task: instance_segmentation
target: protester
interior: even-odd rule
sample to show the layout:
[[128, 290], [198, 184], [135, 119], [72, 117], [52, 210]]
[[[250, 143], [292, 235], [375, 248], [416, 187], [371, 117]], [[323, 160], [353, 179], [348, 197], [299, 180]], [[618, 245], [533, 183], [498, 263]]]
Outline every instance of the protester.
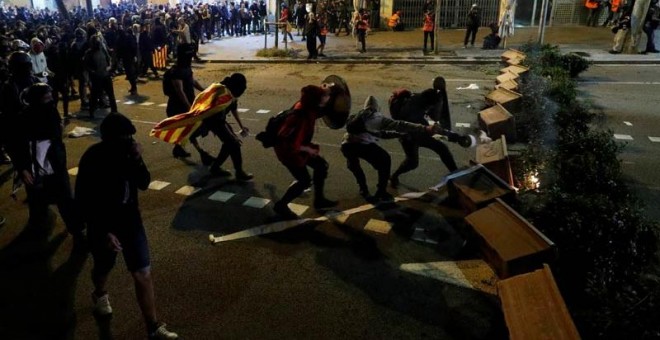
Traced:
[[404, 29], [404, 25], [401, 20], [401, 16], [402, 12], [400, 10], [396, 10], [389, 19], [388, 22], [388, 27], [393, 31], [403, 31]]
[[369, 28], [369, 17], [366, 11], [362, 8], [359, 8], [357, 20], [355, 23], [357, 38], [358, 43], [361, 45], [360, 53], [366, 53], [366, 35]]
[[318, 58], [318, 53], [316, 43], [316, 38], [319, 34], [320, 30], [319, 25], [314, 13], [309, 13], [307, 22], [304, 28], [304, 36], [306, 39], [306, 46], [308, 54], [307, 60]]
[[464, 48], [467, 48], [468, 42], [469, 41], [471, 47], [474, 47], [475, 38], [479, 28], [481, 24], [481, 18], [480, 9], [476, 3], [471, 6], [471, 7], [467, 15], [466, 26], [466, 32], [464, 40]]
[[427, 41], [430, 40], [430, 51], [434, 51], [435, 19], [435, 14], [430, 10], [424, 13], [423, 33], [424, 37], [423, 53], [428, 53], [427, 46]]
[[110, 56], [105, 48], [102, 48], [102, 43], [98, 35], [95, 35], [90, 38], [90, 46], [83, 58], [84, 65], [89, 76], [91, 85], [91, 96], [89, 108], [89, 114], [90, 118], [94, 118], [95, 111], [102, 99], [102, 93], [105, 92], [108, 96], [111, 113], [117, 112], [117, 105], [115, 100], [114, 89], [110, 72], [112, 66]]
[[154, 290], [147, 237], [140, 213], [138, 198], [138, 190], [146, 190], [150, 182], [150, 174], [142, 158], [142, 147], [131, 138], [137, 131], [129, 119], [117, 112], [107, 116], [100, 125], [101, 142], [93, 145], [84, 153], [80, 161], [76, 185], [76, 198], [87, 224], [90, 249], [94, 260], [92, 279], [95, 289], [92, 295], [95, 313], [100, 316], [109, 315], [113, 312], [106, 287], [110, 272], [114, 267], [118, 253], [122, 253], [127, 268], [133, 278], [137, 298], [147, 330], [149, 339], [177, 339], [178, 335], [167, 330], [166, 325], [158, 320], [156, 314]]
[[[314, 208], [319, 209], [324, 209], [336, 206], [338, 202], [329, 200], [324, 196], [324, 188], [329, 166], [327, 162], [319, 153], [320, 147], [312, 142], [315, 129], [316, 120], [323, 116], [323, 109], [330, 99], [330, 93], [329, 88], [309, 85], [302, 88], [300, 100], [293, 105], [293, 111], [286, 118], [279, 130], [277, 135], [278, 139], [274, 149], [278, 159], [289, 171], [295, 180], [289, 187], [283, 196], [274, 204], [274, 211], [283, 218], [292, 219], [298, 217], [287, 205], [303, 193], [313, 182], [314, 190]], [[310, 166], [313, 170], [313, 179], [306, 168]]]

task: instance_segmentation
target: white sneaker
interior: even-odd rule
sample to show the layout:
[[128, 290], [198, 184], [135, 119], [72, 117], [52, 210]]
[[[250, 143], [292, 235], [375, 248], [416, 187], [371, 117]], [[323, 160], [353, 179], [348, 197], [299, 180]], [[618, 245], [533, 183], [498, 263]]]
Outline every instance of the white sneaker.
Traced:
[[107, 293], [100, 297], [97, 297], [93, 292], [92, 294], [92, 298], [95, 305], [94, 308], [94, 312], [99, 315], [103, 316], [112, 314], [112, 308], [109, 302], [109, 296]]
[[171, 332], [166, 329], [166, 324], [161, 324], [153, 333], [149, 334], [149, 339], [178, 339], [178, 334]]

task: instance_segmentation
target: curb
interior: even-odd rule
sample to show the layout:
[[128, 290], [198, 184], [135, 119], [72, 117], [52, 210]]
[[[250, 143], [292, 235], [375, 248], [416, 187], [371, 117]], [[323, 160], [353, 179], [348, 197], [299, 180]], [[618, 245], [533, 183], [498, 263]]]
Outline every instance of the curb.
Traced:
[[[313, 61], [305, 59], [245, 59], [241, 60], [229, 59], [230, 60], [221, 59], [205, 60], [206, 63], [217, 64], [223, 63], [224, 64], [403, 64], [462, 65], [481, 65], [501, 62], [501, 58], [485, 57], [445, 57], [437, 59], [423, 58], [394, 58], [380, 57], [352, 58], [333, 58], [317, 59]], [[625, 60], [621, 59], [613, 60], [587, 58], [593, 65], [660, 65], [660, 60], [636, 60], [632, 59]]]

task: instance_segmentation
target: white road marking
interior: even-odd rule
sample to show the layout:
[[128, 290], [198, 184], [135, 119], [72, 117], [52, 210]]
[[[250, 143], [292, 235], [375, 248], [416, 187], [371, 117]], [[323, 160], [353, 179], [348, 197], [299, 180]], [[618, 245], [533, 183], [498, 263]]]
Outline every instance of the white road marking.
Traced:
[[629, 135], [621, 134], [615, 134], [612, 136], [616, 139], [623, 140], [633, 140], [633, 137]]
[[117, 103], [121, 102], [121, 100], [117, 99], [116, 102]]
[[129, 100], [130, 101], [126, 101], [122, 104], [128, 105], [132, 105], [136, 103], [135, 101]]
[[241, 113], [243, 113], [249, 111], [249, 109], [245, 108], [238, 108], [237, 111]]
[[250, 197], [250, 198], [246, 200], [243, 204], [243, 206], [246, 206], [260, 209], [263, 208], [270, 203], [271, 200], [269, 199], [257, 197]]
[[484, 260], [466, 260], [464, 261], [445, 261], [422, 263], [409, 263], [400, 265], [399, 269], [403, 271], [427, 277], [458, 286], [476, 290], [493, 295], [497, 295], [497, 291], [496, 287], [498, 279], [491, 267]]
[[631, 122], [627, 121], [623, 121], [624, 124], [628, 126], [633, 126], [633, 124]]
[[200, 188], [195, 187], [186, 185], [177, 190], [175, 193], [178, 194], [186, 196], [189, 196], [194, 194], [200, 190]]
[[270, 112], [270, 110], [262, 109], [260, 109], [255, 112], [258, 114], [266, 114]]
[[288, 206], [296, 215], [300, 216], [302, 215], [308, 210], [309, 206], [292, 203], [289, 203]]
[[156, 104], [153, 102], [142, 102], [144, 103], [140, 103], [139, 105], [144, 106], [150, 106]]
[[650, 136], [648, 137], [651, 142], [660, 142], [660, 137], [652, 137]]
[[455, 125], [456, 127], [460, 127], [469, 128], [470, 127], [470, 123], [456, 123]]
[[163, 104], [159, 104], [158, 107], [167, 107], [167, 103], [161, 103]]
[[234, 193], [219, 191], [217, 191], [207, 198], [214, 201], [226, 202], [230, 199], [235, 195]]
[[168, 182], [161, 181], [155, 180], [150, 183], [148, 188], [152, 190], [161, 190], [171, 184]]
[[370, 231], [383, 234], [388, 234], [390, 231], [392, 227], [390, 223], [386, 221], [374, 219], [370, 219], [365, 226], [364, 229]]
[[78, 167], [73, 167], [75, 168], [72, 168], [68, 170], [68, 174], [72, 176], [77, 176], [78, 172]]

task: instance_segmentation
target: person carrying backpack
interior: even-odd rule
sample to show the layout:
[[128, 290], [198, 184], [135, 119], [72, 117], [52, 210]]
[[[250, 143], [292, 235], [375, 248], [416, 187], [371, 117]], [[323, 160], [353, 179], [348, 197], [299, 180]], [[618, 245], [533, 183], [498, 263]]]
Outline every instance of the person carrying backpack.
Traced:
[[306, 168], [310, 166], [313, 170], [314, 204], [315, 209], [324, 209], [336, 206], [338, 202], [327, 199], [324, 194], [324, 186], [329, 166], [327, 162], [319, 153], [320, 149], [319, 145], [312, 143], [316, 120], [323, 116], [323, 110], [330, 98], [330, 87], [309, 85], [302, 88], [300, 100], [293, 105], [293, 111], [286, 115], [278, 131], [274, 150], [278, 159], [289, 171], [295, 179], [281, 198], [274, 204], [274, 210], [277, 214], [286, 219], [294, 219], [298, 217], [287, 205], [303, 193], [312, 183], [312, 178]]
[[[436, 121], [446, 130], [451, 130], [444, 78], [439, 77], [434, 80], [434, 88], [425, 90], [420, 93], [409, 93], [390, 100], [390, 114], [393, 119], [402, 120], [417, 124], [428, 125], [427, 115]], [[398, 139], [405, 154], [405, 158], [389, 179], [392, 187], [396, 188], [399, 183], [399, 176], [417, 168], [419, 164], [419, 147], [425, 147], [435, 152], [450, 172], [457, 170], [457, 166], [451, 153], [447, 146], [441, 141], [428, 135], [404, 135]], [[449, 142], [462, 142], [458, 139], [454, 139], [455, 135], [449, 134]], [[467, 143], [463, 146], [472, 146]]]
[[[423, 138], [434, 135], [450, 135], [455, 134], [446, 130], [437, 124], [431, 125], [416, 124], [400, 120], [396, 120], [386, 117], [381, 113], [379, 104], [373, 96], [367, 96], [362, 110], [348, 117], [346, 125], [347, 132], [344, 136], [341, 147], [342, 153], [347, 160], [347, 167], [354, 175], [358, 185], [360, 195], [367, 199], [373, 199], [379, 201], [390, 201], [394, 198], [388, 193], [386, 188], [391, 168], [391, 158], [388, 152], [378, 145], [379, 138], [393, 138], [411, 135]], [[378, 171], [378, 179], [377, 190], [374, 196], [370, 196], [365, 174], [360, 164], [361, 158], [373, 166]], [[466, 140], [469, 136], [455, 135], [453, 138]]]

